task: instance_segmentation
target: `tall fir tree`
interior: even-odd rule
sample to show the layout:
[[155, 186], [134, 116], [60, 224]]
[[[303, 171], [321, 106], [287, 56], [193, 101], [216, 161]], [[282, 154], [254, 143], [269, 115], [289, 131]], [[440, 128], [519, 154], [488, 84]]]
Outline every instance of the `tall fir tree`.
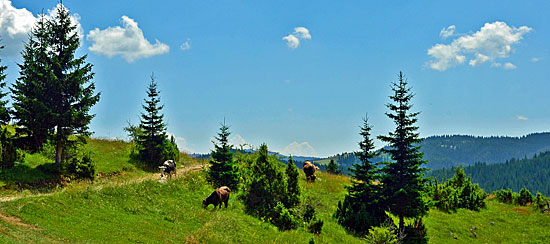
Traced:
[[51, 63], [51, 71], [53, 75], [45, 95], [46, 99], [50, 100], [53, 106], [50, 107], [51, 111], [51, 121], [55, 126], [54, 140], [56, 144], [56, 156], [55, 161], [56, 165], [61, 165], [67, 156], [65, 150], [73, 145], [74, 141], [69, 140], [69, 136], [76, 135], [79, 143], [85, 143], [85, 137], [90, 135], [89, 128], [89, 124], [95, 115], [90, 113], [90, 109], [99, 101], [100, 93], [95, 94], [95, 83], [92, 81], [94, 74], [92, 70], [93, 65], [86, 62], [87, 55], [79, 57], [75, 57], [75, 53], [80, 45], [80, 39], [77, 32], [77, 24], [72, 22], [68, 9], [61, 4], [58, 4], [53, 15], [52, 19], [48, 22], [51, 28], [50, 45], [48, 50]]
[[371, 161], [378, 155], [374, 150], [374, 143], [370, 137], [372, 128], [368, 123], [368, 117], [363, 118], [364, 125], [360, 128], [360, 134], [363, 138], [359, 143], [360, 151], [356, 152], [355, 156], [359, 159], [360, 163], [355, 163], [350, 170], [352, 178], [352, 185], [347, 188], [348, 193], [345, 197], [343, 203], [339, 202], [335, 216], [340, 224], [357, 233], [366, 234], [371, 227], [380, 225], [386, 218], [383, 199], [381, 192], [381, 188], [377, 181], [379, 180], [378, 170], [376, 164]]
[[51, 62], [48, 51], [50, 47], [51, 26], [47, 17], [41, 15], [30, 33], [28, 42], [26, 43], [22, 52], [23, 63], [19, 64], [20, 72], [20, 76], [10, 88], [12, 93], [13, 107], [12, 115], [15, 120], [17, 135], [25, 148], [31, 151], [39, 151], [48, 138], [48, 136], [53, 130], [54, 124], [51, 118], [53, 104], [51, 98], [54, 90], [52, 86], [54, 77], [51, 66]]
[[231, 188], [236, 188], [239, 181], [239, 173], [237, 168], [234, 162], [234, 155], [232, 151], [233, 146], [229, 144], [228, 140], [231, 133], [229, 130], [229, 126], [225, 125], [225, 119], [222, 125], [221, 123], [220, 131], [215, 139], [216, 139], [217, 143], [213, 141], [212, 142], [215, 148], [212, 152], [211, 155], [212, 158], [209, 163], [210, 165], [208, 172], [208, 181], [212, 183], [216, 187], [227, 186]]
[[290, 156], [288, 162], [285, 172], [287, 176], [287, 189], [288, 197], [285, 206], [287, 208], [291, 208], [298, 205], [300, 202], [300, 189], [298, 184], [298, 180], [299, 174], [298, 170], [294, 163], [292, 156]]
[[339, 165], [333, 160], [335, 159], [331, 159], [329, 163], [326, 168], [327, 172], [333, 174], [340, 174], [343, 172], [341, 171], [343, 170], [339, 169]]
[[167, 140], [166, 129], [166, 125], [163, 121], [164, 116], [161, 112], [164, 106], [159, 104], [160, 100], [157, 84], [153, 75], [151, 75], [151, 81], [149, 84], [147, 91], [147, 98], [143, 100], [146, 102], [142, 106], [145, 111], [146, 112], [141, 114], [140, 128], [142, 128], [142, 132], [138, 137], [139, 157], [149, 168], [153, 169], [156, 167], [161, 165], [167, 159], [163, 153], [165, 144]]
[[423, 197], [426, 193], [426, 187], [427, 179], [423, 177], [424, 173], [427, 169], [421, 167], [428, 161], [423, 161], [423, 153], [419, 144], [423, 140], [419, 137], [418, 128], [416, 124], [419, 112], [410, 112], [412, 107], [411, 100], [414, 96], [402, 72], [398, 74], [398, 81], [391, 84], [394, 94], [388, 97], [394, 102], [386, 105], [391, 112], [385, 112], [387, 116], [394, 121], [396, 127], [395, 131], [391, 132], [386, 136], [378, 136], [378, 138], [384, 142], [388, 143], [388, 147], [383, 148], [382, 152], [391, 154], [392, 162], [386, 162], [382, 170], [382, 175], [381, 182], [383, 186], [383, 190], [387, 205], [391, 213], [399, 217], [399, 232], [404, 231], [404, 218], [420, 218], [425, 215], [428, 209], [427, 203]]
[[[6, 72], [7, 66], [0, 65], [0, 126], [8, 124], [10, 120], [10, 117], [9, 110], [7, 106], [7, 101], [3, 99], [6, 97], [7, 93], [3, 92], [3, 90], [6, 85], [5, 79], [6, 77], [5, 70]], [[0, 50], [4, 48], [5, 47], [0, 45]], [[1, 64], [1, 60], [0, 58], [0, 62]]]

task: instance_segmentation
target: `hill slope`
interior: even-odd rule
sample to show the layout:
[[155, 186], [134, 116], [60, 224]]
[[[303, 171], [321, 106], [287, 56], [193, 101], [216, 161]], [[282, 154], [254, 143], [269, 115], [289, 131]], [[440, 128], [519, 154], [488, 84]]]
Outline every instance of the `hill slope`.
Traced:
[[[546, 151], [550, 151], [550, 132], [536, 133], [520, 137], [480, 137], [459, 135], [445, 136], [433, 136], [425, 138], [421, 144], [424, 155], [424, 159], [429, 161], [425, 166], [431, 169], [452, 168], [450, 167], [472, 165], [478, 162], [483, 162], [489, 164], [504, 162], [512, 158], [518, 158], [531, 157], [538, 153]], [[327, 164], [332, 158], [346, 169], [357, 162], [357, 158], [351, 153], [343, 153], [328, 158], [328, 159], [316, 161], [316, 163], [323, 164]], [[388, 159], [387, 155], [382, 155], [373, 161], [378, 162]]]
[[[550, 152], [545, 152], [538, 155], [531, 159], [524, 159], [518, 160], [516, 159], [508, 160], [504, 163], [492, 164], [485, 164], [479, 163], [472, 166], [465, 167], [464, 170], [467, 175], [471, 176], [472, 182], [477, 183], [484, 189], [489, 192], [501, 189], [511, 189], [515, 192], [519, 192], [521, 188], [525, 186], [529, 190], [533, 193], [540, 192], [545, 195], [550, 195]], [[441, 182], [446, 179], [448, 179], [454, 175], [454, 169], [440, 169], [428, 173], [428, 176], [432, 176], [436, 178]]]

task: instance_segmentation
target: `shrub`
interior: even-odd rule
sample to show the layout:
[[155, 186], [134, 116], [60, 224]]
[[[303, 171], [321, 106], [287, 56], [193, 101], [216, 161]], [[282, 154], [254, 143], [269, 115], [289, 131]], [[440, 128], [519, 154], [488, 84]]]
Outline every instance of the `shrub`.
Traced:
[[277, 226], [279, 230], [283, 231], [293, 229], [297, 227], [298, 226], [298, 222], [296, 219], [286, 207], [280, 202], [279, 201], [273, 211], [272, 222], [275, 226]]
[[529, 203], [533, 202], [533, 196], [530, 192], [529, 190], [524, 187], [520, 190], [519, 196], [517, 199], [517, 204], [522, 205], [520, 206], [525, 206]]
[[392, 228], [385, 226], [381, 226], [379, 227], [373, 227], [369, 229], [368, 234], [365, 238], [367, 243], [372, 244], [390, 244], [397, 243], [397, 235], [392, 229]]
[[486, 207], [485, 199], [488, 195], [478, 185], [471, 182], [470, 177], [466, 177], [463, 168], [457, 168], [453, 177], [446, 182], [439, 184], [435, 180], [435, 184], [431, 185], [430, 194], [432, 198], [432, 203], [439, 209], [445, 211], [454, 211], [459, 208], [464, 208], [472, 210], [478, 210]]
[[14, 139], [11, 134], [7, 129], [7, 127], [3, 127], [5, 128], [0, 128], [0, 168], [7, 169], [13, 167], [15, 162], [24, 158], [24, 154], [18, 149], [16, 147], [14, 143]]
[[543, 195], [539, 192], [537, 192], [534, 202], [534, 205], [535, 207], [543, 212], [544, 212], [546, 208], [548, 205], [548, 201], [544, 195]]
[[316, 218], [311, 221], [311, 222], [308, 226], [308, 230], [310, 233], [317, 234], [321, 234], [322, 228], [324, 224], [325, 223], [321, 220]]
[[499, 202], [505, 203], [509, 203], [510, 204], [514, 202], [514, 198], [513, 193], [511, 189], [506, 189], [508, 190], [501, 189], [501, 190], [493, 192], [493, 194]]
[[428, 239], [427, 232], [425, 225], [423, 223], [421, 218], [416, 218], [414, 222], [409, 225], [407, 225], [406, 224], [404, 233], [405, 235], [405, 243], [418, 244], [423, 244], [428, 243]]
[[89, 154], [87, 154], [80, 156], [76, 156], [70, 159], [67, 165], [67, 169], [66, 170], [67, 174], [76, 179], [89, 179], [93, 180], [95, 177], [95, 167], [93, 163]]

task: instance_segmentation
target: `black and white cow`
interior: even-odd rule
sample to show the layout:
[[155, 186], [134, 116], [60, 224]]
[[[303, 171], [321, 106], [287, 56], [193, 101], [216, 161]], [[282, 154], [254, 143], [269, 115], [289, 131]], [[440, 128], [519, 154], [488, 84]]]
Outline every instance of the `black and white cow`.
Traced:
[[172, 173], [175, 174], [177, 174], [176, 167], [176, 162], [173, 160], [166, 160], [163, 164], [163, 165], [159, 167], [161, 170], [161, 177], [165, 177], [167, 174], [170, 178], [172, 177]]

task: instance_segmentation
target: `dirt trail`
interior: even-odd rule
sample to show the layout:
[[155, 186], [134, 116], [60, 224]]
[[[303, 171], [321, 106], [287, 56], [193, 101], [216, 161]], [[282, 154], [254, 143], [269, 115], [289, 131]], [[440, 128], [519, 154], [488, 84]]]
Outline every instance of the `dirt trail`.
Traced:
[[0, 213], [0, 219], [9, 224], [12, 225], [22, 226], [33, 230], [44, 230], [42, 229], [37, 227], [23, 222], [22, 221], [20, 218], [14, 216], [10, 216], [6, 215], [1, 212]]
[[[150, 174], [130, 179], [126, 181], [121, 182], [112, 180], [117, 178], [115, 176], [110, 180], [104, 180], [100, 184], [94, 185], [94, 189], [98, 190], [106, 186], [121, 185], [133, 184], [142, 182], [148, 180], [161, 180], [160, 173], [153, 173], [155, 174]], [[21, 195], [0, 197], [0, 202], [6, 202], [15, 200], [23, 198], [28, 198], [35, 197], [52, 195], [63, 191], [66, 188], [62, 188], [53, 192], [45, 193], [38, 193], [30, 195]], [[202, 169], [202, 165], [192, 165], [177, 169], [177, 174], [171, 178], [178, 178], [182, 176], [186, 173], [192, 171], [198, 171]]]

